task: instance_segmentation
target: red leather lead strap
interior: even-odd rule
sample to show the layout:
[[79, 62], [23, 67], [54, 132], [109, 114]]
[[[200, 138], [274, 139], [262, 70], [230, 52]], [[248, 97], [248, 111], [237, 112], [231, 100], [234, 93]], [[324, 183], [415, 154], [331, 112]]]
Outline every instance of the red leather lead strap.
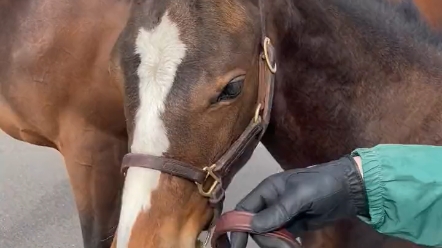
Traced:
[[[235, 211], [231, 211], [223, 214], [217, 222], [212, 238], [212, 248], [230, 248], [231, 246], [226, 233], [233, 232], [244, 232], [253, 234], [250, 224], [253, 216], [253, 214], [246, 212]], [[289, 247], [294, 248], [301, 248], [301, 246], [291, 234], [285, 229], [263, 234], [258, 234], [261, 235], [276, 238], [281, 240], [285, 242]]]

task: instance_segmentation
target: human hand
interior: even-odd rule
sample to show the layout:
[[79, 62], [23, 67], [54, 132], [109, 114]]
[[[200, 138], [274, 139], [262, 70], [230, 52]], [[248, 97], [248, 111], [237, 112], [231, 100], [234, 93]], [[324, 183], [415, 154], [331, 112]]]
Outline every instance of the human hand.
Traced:
[[[295, 169], [275, 174], [264, 180], [237, 205], [235, 210], [255, 213], [251, 225], [254, 232], [259, 233], [267, 233], [283, 227], [296, 236], [305, 231], [316, 230], [340, 219], [357, 215], [368, 216], [368, 209], [365, 188], [358, 166], [353, 158], [347, 156], [337, 160], [303, 169]], [[246, 248], [248, 235], [244, 233], [231, 233], [232, 248]], [[276, 240], [271, 240], [263, 236], [252, 236], [260, 247], [279, 247]]]

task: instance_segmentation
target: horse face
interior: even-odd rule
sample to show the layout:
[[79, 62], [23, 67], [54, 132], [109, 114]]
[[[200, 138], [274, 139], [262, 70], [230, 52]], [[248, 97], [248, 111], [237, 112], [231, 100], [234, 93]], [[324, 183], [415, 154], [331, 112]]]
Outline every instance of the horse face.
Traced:
[[[202, 168], [215, 162], [239, 136], [250, 122], [255, 113], [258, 85], [258, 52], [261, 35], [258, 6], [252, 2], [244, 0], [195, 0], [163, 1], [142, 1], [134, 6], [131, 19], [121, 37], [122, 65], [125, 76], [126, 108], [131, 152], [171, 158]], [[151, 169], [131, 167], [126, 174], [121, 215], [114, 246], [119, 248], [134, 247], [194, 247], [198, 234], [211, 219], [212, 211], [205, 197], [201, 196], [193, 182]]]

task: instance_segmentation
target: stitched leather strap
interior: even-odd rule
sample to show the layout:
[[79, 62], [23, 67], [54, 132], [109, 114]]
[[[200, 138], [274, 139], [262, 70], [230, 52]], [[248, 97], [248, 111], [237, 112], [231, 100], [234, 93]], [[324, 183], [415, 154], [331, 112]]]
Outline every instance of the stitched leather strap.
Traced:
[[126, 172], [128, 168], [133, 167], [138, 167], [152, 169], [164, 172], [174, 176], [190, 180], [194, 182], [200, 183], [204, 183], [205, 179], [207, 173], [204, 171], [196, 167], [181, 161], [176, 160], [163, 157], [154, 156], [146, 154], [129, 153], [123, 157], [122, 166], [122, 173]]
[[291, 234], [287, 230], [283, 229], [276, 231], [268, 233], [262, 234], [257, 234], [253, 232], [250, 225], [253, 215], [253, 214], [247, 212], [235, 211], [230, 211], [222, 215], [217, 222], [212, 238], [212, 248], [230, 248], [231, 246], [226, 233], [233, 232], [244, 232], [252, 234], [265, 236], [279, 239], [286, 243], [287, 247], [294, 248], [301, 248], [301, 246]]

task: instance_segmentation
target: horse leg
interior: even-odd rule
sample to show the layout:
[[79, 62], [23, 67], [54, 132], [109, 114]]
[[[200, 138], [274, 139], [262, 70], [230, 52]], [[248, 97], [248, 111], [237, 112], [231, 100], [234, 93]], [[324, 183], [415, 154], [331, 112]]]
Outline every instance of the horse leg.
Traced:
[[110, 247], [119, 217], [120, 201], [123, 183], [123, 178], [120, 172], [121, 162], [123, 155], [127, 153], [127, 139], [126, 134], [110, 134], [93, 127], [81, 126], [70, 127], [73, 129], [65, 132], [60, 141], [60, 151], [63, 155], [74, 194], [75, 200], [79, 215], [83, 238], [84, 248], [106, 248]]
[[345, 234], [344, 240], [343, 238], [344, 243], [343, 248], [416, 248], [423, 247], [402, 239], [384, 235], [376, 231], [368, 225], [356, 218], [351, 220], [341, 221], [345, 223], [346, 227], [338, 229], [336, 230]]
[[326, 227], [320, 230], [306, 233], [301, 236], [303, 247], [308, 248], [417, 248], [422, 247], [410, 242], [400, 239], [386, 236], [379, 233], [369, 226], [356, 218], [338, 221], [334, 225]]
[[[332, 225], [323, 228], [319, 230], [304, 233], [301, 236], [303, 247], [308, 248], [382, 248], [383, 238], [373, 230], [356, 219], [351, 220], [344, 220], [338, 221]], [[361, 242], [364, 238], [368, 238], [369, 242], [364, 244]]]
[[336, 226], [328, 226], [330, 227], [325, 227], [320, 230], [303, 233], [300, 237], [301, 238], [302, 246], [305, 248], [344, 248], [345, 239], [339, 234], [343, 234], [340, 232], [336, 232]]

